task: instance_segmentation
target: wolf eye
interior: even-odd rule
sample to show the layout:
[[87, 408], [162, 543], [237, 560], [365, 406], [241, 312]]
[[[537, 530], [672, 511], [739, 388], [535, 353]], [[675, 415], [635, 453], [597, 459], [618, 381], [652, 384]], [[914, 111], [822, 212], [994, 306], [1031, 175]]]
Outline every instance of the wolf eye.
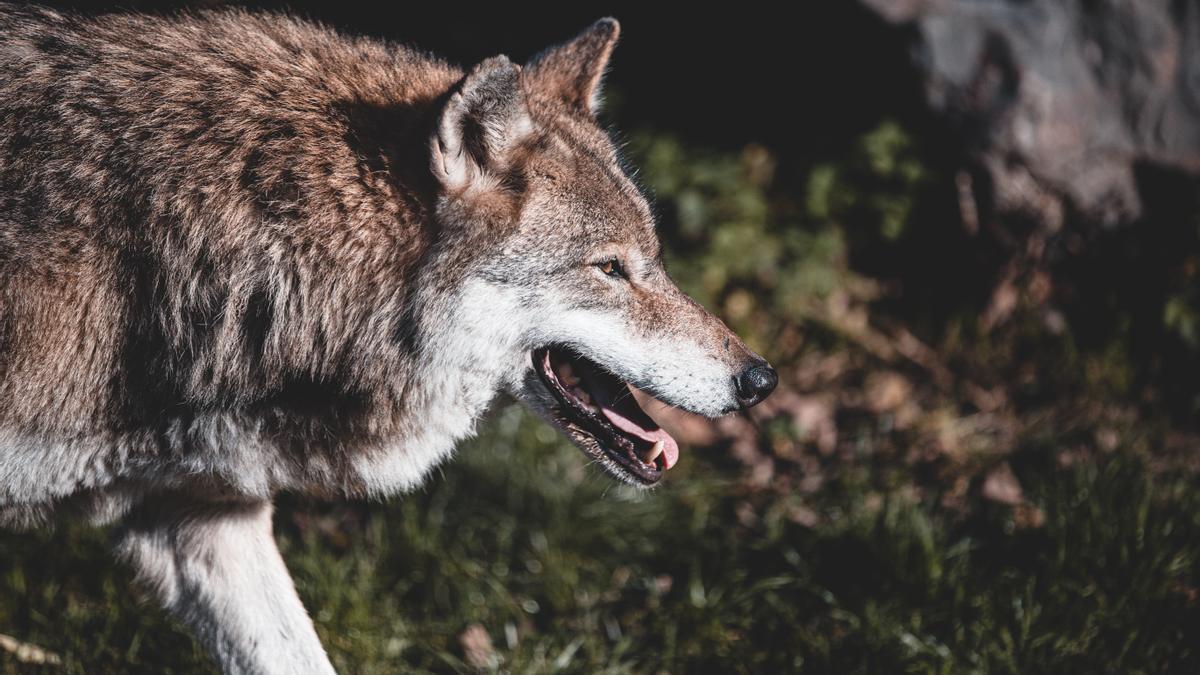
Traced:
[[609, 259], [597, 265], [602, 272], [608, 276], [615, 278], [626, 278], [625, 272], [620, 263], [617, 259]]

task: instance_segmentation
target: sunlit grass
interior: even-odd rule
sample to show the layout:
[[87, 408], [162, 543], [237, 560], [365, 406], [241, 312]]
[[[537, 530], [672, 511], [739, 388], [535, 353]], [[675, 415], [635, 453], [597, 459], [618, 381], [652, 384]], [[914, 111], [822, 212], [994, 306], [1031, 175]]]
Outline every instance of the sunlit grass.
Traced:
[[[1200, 554], [1200, 480], [1188, 473], [1151, 473], [1133, 450], [1060, 469], [1052, 460], [1054, 448], [1027, 449], [1013, 460], [1030, 499], [1045, 515], [1040, 527], [1017, 527], [1009, 507], [984, 505], [963, 516], [897, 493], [869, 499], [863, 482], [832, 480], [809, 503], [822, 517], [813, 529], [791, 521], [773, 498], [747, 492], [712, 453], [690, 452], [662, 489], [646, 494], [614, 486], [537, 422], [509, 406], [423, 491], [383, 504], [337, 506], [285, 500], [275, 520], [292, 574], [340, 671], [369, 673], [471, 671], [459, 638], [471, 624], [480, 623], [493, 642], [490, 669], [517, 673], [774, 672], [1189, 672], [1200, 666], [1197, 595]], [[63, 656], [62, 672], [192, 672], [212, 670], [201, 651], [133, 586], [129, 572], [107, 558], [105, 535], [74, 524], [52, 533], [0, 536], [0, 630]], [[5, 654], [3, 672], [29, 672]]]

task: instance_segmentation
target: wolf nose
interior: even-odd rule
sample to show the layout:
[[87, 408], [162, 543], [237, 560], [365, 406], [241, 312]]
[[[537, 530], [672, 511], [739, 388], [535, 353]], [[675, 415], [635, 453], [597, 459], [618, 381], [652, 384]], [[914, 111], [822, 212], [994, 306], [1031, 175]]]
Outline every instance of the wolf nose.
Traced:
[[774, 389], [778, 382], [778, 376], [775, 370], [764, 360], [753, 364], [736, 377], [736, 388], [739, 401], [743, 407], [750, 407], [765, 399]]

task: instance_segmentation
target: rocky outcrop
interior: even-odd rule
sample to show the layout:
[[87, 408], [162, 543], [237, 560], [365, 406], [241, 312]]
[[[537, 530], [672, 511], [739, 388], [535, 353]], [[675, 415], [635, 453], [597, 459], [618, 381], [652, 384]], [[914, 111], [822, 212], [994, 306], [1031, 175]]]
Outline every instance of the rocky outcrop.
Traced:
[[[912, 56], [923, 78], [928, 104], [949, 123], [975, 168], [975, 175], [988, 178], [987, 203], [1003, 214], [1026, 214], [1055, 230], [1069, 212], [1095, 224], [1112, 225], [1135, 221], [1144, 211], [1134, 169], [1143, 164], [1164, 166], [1200, 175], [1200, 5], [1191, 2], [1159, 0], [861, 0], [889, 22], [912, 28]], [[984, 186], [974, 181], [977, 196]]]

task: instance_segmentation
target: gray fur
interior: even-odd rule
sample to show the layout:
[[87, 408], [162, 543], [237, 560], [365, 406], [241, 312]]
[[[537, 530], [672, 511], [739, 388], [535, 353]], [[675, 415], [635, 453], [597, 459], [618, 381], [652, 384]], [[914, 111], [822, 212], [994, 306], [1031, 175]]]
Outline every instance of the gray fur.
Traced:
[[[36, 526], [63, 509], [122, 528], [121, 552], [229, 672], [326, 672], [331, 669], [269, 536], [270, 501], [283, 490], [333, 497], [385, 496], [414, 487], [467, 436], [498, 391], [507, 390], [555, 422], [552, 399], [531, 372], [530, 350], [564, 344], [671, 404], [712, 416], [738, 408], [734, 377], [757, 358], [724, 325], [681, 293], [665, 274], [650, 211], [594, 117], [601, 77], [619, 30], [607, 19], [522, 68], [498, 56], [466, 72], [403, 46], [352, 37], [287, 17], [232, 11], [159, 18], [118, 14], [92, 19], [0, 3], [0, 525]], [[616, 256], [630, 273], [624, 281], [605, 277], [595, 265]], [[593, 441], [559, 424], [583, 448]]]

